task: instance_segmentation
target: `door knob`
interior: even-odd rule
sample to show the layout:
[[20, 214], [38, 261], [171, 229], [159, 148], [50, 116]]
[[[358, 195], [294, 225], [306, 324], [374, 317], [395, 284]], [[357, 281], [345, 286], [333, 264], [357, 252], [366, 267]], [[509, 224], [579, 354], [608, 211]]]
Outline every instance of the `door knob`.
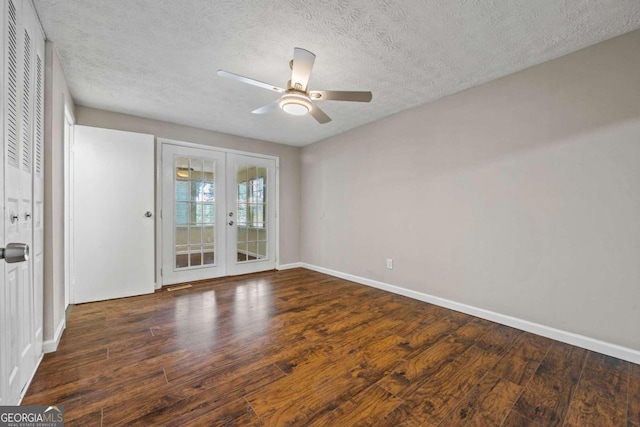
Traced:
[[27, 221], [31, 218], [31, 214], [27, 212], [25, 212], [25, 220]]
[[0, 248], [0, 259], [4, 259], [8, 263], [15, 263], [29, 260], [29, 245], [22, 243], [10, 243], [4, 248]]
[[234, 221], [229, 221], [228, 225], [229, 224], [231, 227], [234, 223]]
[[11, 224], [14, 224], [19, 218], [18, 214], [14, 213], [16, 212], [11, 212], [10, 216], [10, 220]]
[[148, 211], [145, 213], [145, 217], [149, 218], [152, 217], [152, 212]]

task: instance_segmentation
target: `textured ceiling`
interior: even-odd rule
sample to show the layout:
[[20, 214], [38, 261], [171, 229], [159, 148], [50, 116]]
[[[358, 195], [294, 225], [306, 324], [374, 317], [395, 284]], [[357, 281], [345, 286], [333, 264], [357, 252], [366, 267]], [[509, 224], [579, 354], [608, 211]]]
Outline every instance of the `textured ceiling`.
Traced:
[[[56, 44], [72, 94], [78, 104], [281, 143], [301, 146], [525, 68], [633, 30], [640, 28], [640, 0], [287, 0], [33, 0], [48, 38]], [[314, 52], [317, 56], [309, 87], [313, 90], [372, 90], [374, 99], [370, 104], [324, 101], [318, 105], [334, 120], [322, 126], [309, 116], [293, 117], [277, 109], [266, 115], [254, 115], [249, 112], [278, 98], [279, 94], [216, 76], [220, 68], [283, 87], [291, 75], [288, 64], [295, 46]]]

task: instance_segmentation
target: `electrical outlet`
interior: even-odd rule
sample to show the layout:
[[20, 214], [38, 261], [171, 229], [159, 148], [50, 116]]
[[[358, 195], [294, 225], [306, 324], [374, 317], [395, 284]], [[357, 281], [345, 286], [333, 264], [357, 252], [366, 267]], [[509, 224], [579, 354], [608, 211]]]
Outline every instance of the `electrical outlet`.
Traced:
[[387, 269], [393, 269], [393, 260], [391, 259], [387, 259], [386, 261], [386, 265]]

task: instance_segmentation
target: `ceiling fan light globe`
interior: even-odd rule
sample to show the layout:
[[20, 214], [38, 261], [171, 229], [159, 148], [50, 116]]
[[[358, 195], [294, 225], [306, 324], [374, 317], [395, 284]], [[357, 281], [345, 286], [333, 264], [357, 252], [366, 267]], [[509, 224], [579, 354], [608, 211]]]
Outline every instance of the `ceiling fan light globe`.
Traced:
[[301, 116], [307, 114], [312, 109], [312, 104], [306, 96], [294, 94], [288, 94], [283, 96], [280, 100], [279, 104], [281, 109], [285, 112], [292, 115]]
[[309, 111], [308, 107], [305, 105], [300, 104], [296, 103], [287, 103], [283, 105], [282, 104], [282, 109], [287, 113], [293, 115], [299, 116], [307, 114]]

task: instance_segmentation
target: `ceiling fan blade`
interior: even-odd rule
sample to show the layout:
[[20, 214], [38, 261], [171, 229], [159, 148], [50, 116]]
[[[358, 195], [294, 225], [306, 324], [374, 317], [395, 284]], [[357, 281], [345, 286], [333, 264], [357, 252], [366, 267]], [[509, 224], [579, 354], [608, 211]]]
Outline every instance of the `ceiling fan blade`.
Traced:
[[233, 73], [223, 70], [218, 70], [217, 73], [220, 76], [232, 79], [248, 84], [277, 92], [283, 93], [286, 91], [279, 87], [253, 79]]
[[298, 90], [306, 91], [316, 55], [304, 49], [295, 47], [292, 65], [292, 72], [291, 83], [292, 87]]
[[316, 106], [318, 105], [313, 104], [313, 106], [309, 113], [312, 116], [321, 124], [329, 123], [332, 119], [318, 107]]
[[366, 91], [310, 91], [309, 96], [314, 100], [330, 100], [341, 101], [364, 102], [370, 102], [372, 99], [372, 92]]
[[252, 111], [253, 114], [264, 114], [278, 107], [279, 103], [279, 98], [278, 100], [259, 108]]

